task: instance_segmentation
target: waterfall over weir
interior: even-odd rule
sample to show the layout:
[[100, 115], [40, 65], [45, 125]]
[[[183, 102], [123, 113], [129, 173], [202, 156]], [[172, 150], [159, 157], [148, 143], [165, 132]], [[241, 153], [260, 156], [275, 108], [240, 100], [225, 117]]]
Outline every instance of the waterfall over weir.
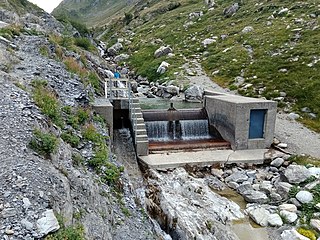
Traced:
[[209, 132], [208, 120], [204, 119], [198, 120], [190, 120], [168, 121], [154, 121], [146, 122], [146, 127], [149, 141], [161, 142], [165, 141], [186, 140], [200, 140], [211, 139], [212, 137]]

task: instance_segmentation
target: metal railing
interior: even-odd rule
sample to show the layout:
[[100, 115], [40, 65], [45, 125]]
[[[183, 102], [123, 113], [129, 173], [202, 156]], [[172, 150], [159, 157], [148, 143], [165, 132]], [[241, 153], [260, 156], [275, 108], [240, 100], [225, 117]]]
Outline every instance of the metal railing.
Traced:
[[105, 98], [107, 98], [111, 100], [111, 101], [115, 99], [127, 98], [129, 97], [130, 89], [129, 91], [130, 85], [130, 83], [128, 79], [126, 78], [117, 78], [119, 79], [114, 78], [110, 78], [106, 81], [105, 82]]
[[[128, 79], [126, 78], [113, 79], [109, 78], [105, 83], [105, 98], [109, 99], [110, 101], [118, 99], [128, 99], [129, 103], [129, 110], [132, 127], [135, 134], [136, 136], [137, 124], [137, 119], [136, 110], [133, 104], [133, 96], [131, 88], [131, 85]], [[136, 138], [134, 135], [134, 140], [136, 144]]]

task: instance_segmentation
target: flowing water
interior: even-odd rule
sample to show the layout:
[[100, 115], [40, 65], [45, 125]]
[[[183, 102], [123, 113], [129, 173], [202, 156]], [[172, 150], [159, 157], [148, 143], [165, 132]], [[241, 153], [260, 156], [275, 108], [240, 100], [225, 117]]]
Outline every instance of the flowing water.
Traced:
[[209, 132], [208, 120], [182, 120], [178, 121], [154, 121], [146, 122], [146, 127], [149, 141], [153, 141], [164, 142], [164, 141], [185, 140], [191, 140], [208, 139], [212, 138]]

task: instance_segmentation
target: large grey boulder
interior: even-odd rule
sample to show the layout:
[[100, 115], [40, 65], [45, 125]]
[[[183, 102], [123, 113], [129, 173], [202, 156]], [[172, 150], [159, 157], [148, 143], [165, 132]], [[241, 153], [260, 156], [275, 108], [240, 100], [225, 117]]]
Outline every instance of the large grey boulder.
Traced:
[[203, 97], [204, 89], [201, 87], [197, 85], [194, 85], [190, 87], [185, 91], [185, 97], [186, 101], [197, 102], [201, 102]]
[[279, 182], [275, 184], [276, 189], [278, 194], [279, 194], [284, 197], [282, 198], [287, 198], [288, 196], [288, 194], [290, 190], [290, 189], [294, 186], [287, 182]]
[[284, 159], [279, 157], [279, 158], [274, 159], [270, 164], [271, 166], [279, 168], [277, 167], [279, 167], [284, 163]]
[[123, 45], [122, 44], [118, 42], [118, 43], [115, 44], [109, 48], [108, 49], [107, 51], [109, 55], [114, 56], [121, 50], [123, 49]]
[[265, 208], [261, 207], [260, 208], [256, 208], [248, 211], [249, 210], [245, 210], [249, 213], [248, 214], [252, 220], [261, 226], [265, 227], [266, 226], [268, 225], [268, 220], [270, 213]]
[[293, 204], [288, 204], [284, 203], [286, 204], [282, 204], [278, 206], [278, 210], [280, 211], [284, 211], [295, 212], [293, 213], [297, 212], [297, 207]]
[[270, 214], [268, 218], [268, 225], [276, 227], [279, 227], [283, 225], [283, 222], [281, 218], [278, 214], [274, 213], [275, 214]]
[[310, 222], [310, 226], [311, 226], [316, 230], [319, 232], [320, 232], [320, 220], [318, 219], [311, 219]]
[[284, 218], [287, 223], [292, 223], [296, 221], [298, 217], [296, 213], [295, 212], [291, 212], [286, 210], [282, 210], [281, 212], [280, 210], [280, 216]]
[[311, 193], [307, 191], [300, 191], [296, 194], [296, 198], [299, 202], [304, 203], [308, 203], [312, 201], [313, 201], [313, 197], [312, 193]]
[[44, 212], [44, 217], [40, 218], [37, 222], [37, 226], [39, 233], [43, 236], [47, 235], [49, 233], [57, 231], [60, 227], [60, 226], [56, 218], [52, 209]]
[[168, 93], [169, 93], [174, 96], [179, 94], [179, 87], [172, 85], [168, 85], [170, 86], [165, 87], [165, 91]]
[[228, 182], [232, 181], [234, 182], [241, 183], [249, 179], [248, 178], [248, 177], [244, 171], [238, 171], [233, 173], [229, 176], [225, 178], [225, 181]]
[[172, 53], [172, 49], [168, 46], [162, 46], [156, 50], [154, 54], [155, 57], [158, 58], [162, 56], [169, 55], [167, 54]]
[[128, 54], [121, 54], [117, 56], [113, 59], [115, 60], [113, 61], [118, 62], [126, 60], [130, 57]]
[[252, 203], [261, 203], [259, 204], [267, 203], [269, 200], [268, 196], [264, 193], [259, 191], [252, 190], [248, 190], [244, 192], [243, 191], [242, 195], [247, 202]]
[[305, 166], [297, 165], [291, 165], [287, 167], [287, 168], [284, 172], [285, 177], [287, 178], [289, 183], [298, 184], [304, 181], [311, 176], [311, 174]]

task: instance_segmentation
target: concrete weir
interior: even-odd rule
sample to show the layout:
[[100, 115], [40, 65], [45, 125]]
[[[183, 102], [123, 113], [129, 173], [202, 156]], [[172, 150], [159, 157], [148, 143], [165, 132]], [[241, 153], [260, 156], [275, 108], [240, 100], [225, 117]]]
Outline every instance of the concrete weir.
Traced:
[[[192, 165], [205, 166], [217, 164], [245, 163], [256, 164], [262, 164], [266, 158], [267, 153], [273, 139], [276, 113], [276, 103], [272, 101], [224, 94], [213, 92], [205, 91], [203, 108], [195, 109], [183, 109], [176, 110], [172, 104], [167, 110], [141, 110], [138, 98], [130, 97], [97, 99], [93, 105], [94, 109], [105, 118], [110, 129], [111, 141], [113, 128], [131, 127], [136, 153], [141, 162], [151, 168], [159, 169], [180, 167], [186, 165]], [[156, 136], [159, 132], [160, 137]]]

